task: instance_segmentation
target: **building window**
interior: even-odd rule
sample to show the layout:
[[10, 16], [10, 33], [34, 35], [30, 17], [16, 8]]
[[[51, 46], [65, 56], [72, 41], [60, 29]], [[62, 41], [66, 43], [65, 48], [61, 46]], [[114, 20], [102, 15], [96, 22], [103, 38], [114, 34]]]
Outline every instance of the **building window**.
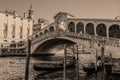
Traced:
[[15, 38], [15, 35], [12, 35], [12, 38]]
[[27, 36], [31, 35], [30, 34], [30, 25], [28, 23], [27, 32]]
[[49, 29], [50, 32], [54, 32], [54, 27], [52, 25]]
[[15, 25], [16, 24], [12, 25], [12, 38], [15, 38]]
[[16, 45], [16, 44], [14, 40], [12, 42], [11, 40], [10, 47], [14, 47], [15, 49]]
[[40, 37], [44, 35], [43, 34], [41, 31], [39, 34]]
[[20, 27], [20, 31], [19, 36], [20, 34], [20, 39], [22, 39], [23, 35], [23, 23], [21, 23]]
[[31, 35], [30, 34], [30, 30], [27, 26], [27, 36]]
[[4, 43], [7, 43], [9, 41], [5, 40], [4, 39]]
[[47, 34], [48, 32], [47, 28], [44, 32], [44, 34]]
[[22, 39], [23, 27], [21, 25], [20, 30], [20, 39]]
[[8, 27], [7, 23], [4, 23], [4, 33], [3, 31], [4, 35], [4, 38], [7, 38], [8, 31]]

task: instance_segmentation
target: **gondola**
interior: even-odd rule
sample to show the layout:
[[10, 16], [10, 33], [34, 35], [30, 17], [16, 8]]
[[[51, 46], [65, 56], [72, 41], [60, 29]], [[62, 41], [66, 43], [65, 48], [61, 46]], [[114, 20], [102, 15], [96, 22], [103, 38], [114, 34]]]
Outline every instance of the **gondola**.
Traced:
[[[59, 61], [46, 61], [39, 63], [35, 63], [34, 66], [34, 70], [37, 71], [50, 71], [63, 70], [64, 63]], [[71, 61], [72, 62], [67, 62], [66, 64], [66, 68], [69, 68], [75, 66], [75, 62]]]
[[84, 71], [88, 74], [96, 72], [95, 71], [95, 63], [87, 63], [82, 66]]

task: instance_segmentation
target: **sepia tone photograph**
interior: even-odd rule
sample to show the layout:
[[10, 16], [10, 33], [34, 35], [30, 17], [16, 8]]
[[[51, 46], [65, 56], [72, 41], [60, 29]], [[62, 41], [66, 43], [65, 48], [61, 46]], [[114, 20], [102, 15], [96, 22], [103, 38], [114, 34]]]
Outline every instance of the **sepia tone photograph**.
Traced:
[[120, 0], [0, 0], [0, 80], [120, 80]]

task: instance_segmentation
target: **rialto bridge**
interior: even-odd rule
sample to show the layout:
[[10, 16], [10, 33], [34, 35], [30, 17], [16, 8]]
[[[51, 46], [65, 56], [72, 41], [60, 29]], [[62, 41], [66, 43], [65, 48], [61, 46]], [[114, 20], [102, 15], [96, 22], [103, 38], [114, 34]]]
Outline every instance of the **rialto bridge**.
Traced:
[[56, 51], [55, 53], [61, 51], [59, 50], [63, 50], [63, 44], [71, 45], [73, 44], [77, 44], [81, 45], [79, 47], [81, 50], [81, 46], [84, 46], [85, 48], [86, 49], [93, 53], [94, 53], [97, 51], [95, 50], [100, 51], [100, 49], [103, 45], [105, 49], [105, 53], [107, 54], [111, 53], [116, 54], [120, 54], [120, 20], [116, 20], [102, 19], [88, 19], [76, 18], [72, 15], [64, 12], [60, 12], [54, 16], [54, 22], [45, 27], [39, 31], [35, 33], [31, 36], [28, 38], [30, 38], [32, 42], [32, 47], [31, 45], [32, 50], [32, 54], [37, 53], [44, 52], [49, 51], [47, 52], [52, 51], [54, 54], [55, 49]]

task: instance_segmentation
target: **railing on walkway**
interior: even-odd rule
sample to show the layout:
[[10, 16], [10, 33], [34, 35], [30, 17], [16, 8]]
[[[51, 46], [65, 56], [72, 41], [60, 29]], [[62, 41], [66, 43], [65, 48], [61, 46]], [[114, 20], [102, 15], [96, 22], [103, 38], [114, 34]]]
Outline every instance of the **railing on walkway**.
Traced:
[[[33, 45], [34, 44], [35, 44], [41, 41], [43, 41], [50, 38], [55, 37], [61, 37], [59, 36], [64, 37], [69, 37], [81, 39], [88, 40], [90, 40], [94, 42], [98, 42], [97, 41], [102, 43], [103, 42], [105, 43], [103, 44], [114, 45], [120, 46], [120, 39], [114, 38], [109, 38], [101, 36], [96, 36], [87, 34], [83, 34], [71, 32], [62, 31], [56, 32], [57, 31], [53, 32], [49, 32], [33, 40], [31, 40]], [[25, 44], [23, 44], [25, 45], [20, 48], [27, 47], [27, 43]]]

